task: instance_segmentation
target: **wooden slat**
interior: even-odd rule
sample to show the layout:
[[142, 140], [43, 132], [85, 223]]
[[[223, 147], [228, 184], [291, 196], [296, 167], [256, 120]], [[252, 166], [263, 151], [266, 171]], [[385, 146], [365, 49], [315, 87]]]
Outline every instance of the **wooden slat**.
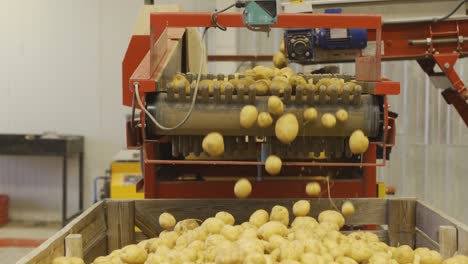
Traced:
[[118, 249], [135, 242], [135, 233], [134, 229], [135, 225], [135, 202], [127, 200], [106, 200], [107, 214], [107, 222], [108, 226], [107, 239], [108, 251], [110, 252], [116, 249]]
[[107, 255], [109, 253], [107, 250], [107, 235], [106, 233], [102, 233], [94, 238], [96, 239], [89, 244], [88, 245], [87, 250], [84, 250], [84, 259], [85, 263], [92, 263], [96, 257]]
[[439, 229], [439, 239], [440, 253], [443, 259], [449, 258], [453, 256], [457, 250], [457, 230], [455, 227], [451, 226], [440, 226]]
[[409, 245], [410, 247], [414, 247], [415, 241], [415, 235], [416, 199], [389, 199], [388, 202], [388, 226], [389, 244], [392, 246], [405, 245]]
[[[241, 223], [248, 220], [250, 216], [255, 210], [260, 209], [270, 210], [275, 205], [282, 205], [290, 209], [290, 213], [291, 221], [293, 217], [291, 208], [298, 199], [282, 199], [278, 200], [270, 199], [249, 199], [245, 200], [231, 199], [210, 200], [190, 199], [183, 200], [177, 199], [164, 199], [152, 200], [148, 199], [135, 201], [135, 209], [140, 219], [145, 219], [145, 227], [154, 229], [151, 234], [158, 233], [162, 230], [157, 223], [160, 214], [164, 212], [169, 212], [175, 216], [178, 220], [189, 218], [204, 219], [214, 216], [218, 211], [228, 211], [236, 217], [236, 223]], [[346, 199], [353, 203], [356, 209], [355, 214], [347, 218], [347, 224], [352, 225], [374, 224], [379, 225], [387, 224], [386, 207], [386, 200], [369, 198], [371, 199]], [[310, 199], [311, 205], [311, 216], [317, 217], [320, 212], [332, 208], [328, 199]], [[345, 199], [333, 199], [338, 208], [340, 208]]]
[[[17, 264], [50, 264], [54, 258], [65, 255], [65, 237], [70, 234], [87, 232], [88, 228], [94, 228], [94, 226], [103, 226], [104, 228], [101, 232], [105, 232], [104, 209], [103, 203], [99, 202], [92, 206], [62, 229], [37, 248], [32, 251], [17, 262]], [[87, 242], [85, 236], [83, 236], [83, 243], [85, 246]], [[99, 230], [93, 230], [97, 233], [93, 235], [99, 235]], [[103, 223], [95, 224], [99, 222], [103, 220]], [[105, 250], [102, 254], [106, 254]]]
[[143, 233], [148, 237], [155, 237], [159, 234], [155, 228], [159, 225], [158, 220], [158, 218], [153, 218], [155, 217], [148, 216], [144, 208], [143, 207], [135, 206], [135, 225], [142, 230]]
[[145, 240], [149, 239], [149, 237], [142, 232], [135, 232], [135, 242], [137, 243], [142, 241]]
[[80, 234], [71, 234], [65, 237], [65, 256], [70, 257], [74, 257], [83, 258], [83, 244], [82, 235]]
[[426, 247], [432, 250], [440, 251], [439, 250], [439, 245], [436, 241], [432, 240], [429, 236], [417, 228], [416, 229], [415, 242], [415, 246], [416, 248], [421, 247]]
[[438, 231], [440, 226], [448, 225], [456, 227], [457, 231], [457, 252], [460, 254], [468, 255], [468, 226], [458, 221], [435, 209], [434, 209], [420, 201], [418, 201], [416, 207], [416, 226], [430, 238], [435, 241], [439, 241]]

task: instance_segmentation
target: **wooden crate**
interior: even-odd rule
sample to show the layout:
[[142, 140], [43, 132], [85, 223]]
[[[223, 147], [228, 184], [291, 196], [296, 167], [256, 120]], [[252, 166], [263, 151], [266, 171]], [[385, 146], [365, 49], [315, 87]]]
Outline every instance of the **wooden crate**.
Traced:
[[[264, 199], [242, 200], [107, 200], [94, 205], [49, 239], [18, 262], [36, 264], [42, 263], [49, 264], [55, 257], [64, 255], [65, 249], [65, 238], [70, 234], [81, 234], [83, 242], [83, 255], [86, 263], [91, 263], [94, 258], [107, 254], [113, 250], [149, 237], [154, 237], [161, 231], [158, 224], [159, 215], [166, 211], [171, 213], [178, 219], [192, 218], [203, 219], [213, 216], [217, 212], [223, 210], [230, 212], [235, 216], [237, 223], [247, 221], [251, 213], [258, 209], [271, 209], [276, 203], [292, 209], [295, 199], [268, 200]], [[394, 246], [401, 244], [407, 244], [413, 247], [425, 246], [440, 251], [445, 256], [451, 256], [455, 251], [468, 256], [468, 227], [461, 223], [433, 209], [421, 202], [411, 198], [393, 199], [372, 199], [347, 199], [353, 202], [356, 210], [355, 214], [346, 219], [346, 223], [351, 226], [374, 225], [381, 227], [374, 231], [382, 240]], [[316, 217], [320, 211], [332, 208], [329, 199], [311, 199], [311, 216]], [[336, 206], [341, 207], [344, 199], [333, 199]], [[135, 233], [135, 226], [142, 230], [142, 233]]]

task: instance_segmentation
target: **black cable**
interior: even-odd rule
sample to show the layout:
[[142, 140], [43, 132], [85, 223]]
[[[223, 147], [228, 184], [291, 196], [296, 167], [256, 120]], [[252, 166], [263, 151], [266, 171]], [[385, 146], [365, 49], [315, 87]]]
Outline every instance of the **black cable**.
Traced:
[[434, 18], [434, 22], [443, 21], [447, 19], [453, 15], [458, 9], [460, 9], [461, 6], [468, 1], [468, 0], [461, 0], [454, 9], [445, 16], [437, 19], [438, 18]]
[[226, 31], [227, 29], [227, 28], [222, 26], [218, 24], [217, 19], [218, 14], [222, 13], [226, 11], [235, 6], [236, 6], [236, 3], [234, 3], [223, 9], [219, 11], [215, 10], [215, 11], [216, 12], [212, 13], [211, 18], [213, 24], [215, 28], [217, 28], [223, 31]]

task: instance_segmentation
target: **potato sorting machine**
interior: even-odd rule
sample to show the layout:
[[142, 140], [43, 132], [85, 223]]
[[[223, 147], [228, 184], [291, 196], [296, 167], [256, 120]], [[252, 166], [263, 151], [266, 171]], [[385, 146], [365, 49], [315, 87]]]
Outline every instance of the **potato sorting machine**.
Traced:
[[[323, 195], [327, 196], [328, 187], [332, 197], [377, 197], [376, 167], [385, 165], [395, 141], [397, 115], [389, 110], [387, 96], [399, 95], [401, 84], [381, 77], [381, 60], [386, 59], [416, 59], [431, 78], [447, 78], [451, 84], [444, 93], [447, 101], [455, 106], [466, 122], [468, 114], [465, 98], [466, 88], [452, 66], [458, 58], [465, 56], [463, 37], [468, 35], [467, 20], [451, 20], [382, 25], [381, 16], [341, 14], [337, 12], [296, 14], [269, 12], [268, 6], [260, 5], [268, 19], [251, 21], [246, 13], [218, 13], [152, 12], [144, 22], [147, 29], [132, 36], [123, 63], [123, 104], [133, 108], [132, 113], [141, 106], [145, 109], [126, 123], [128, 147], [141, 149], [144, 180], [138, 186], [144, 190], [145, 198], [234, 198], [233, 188], [235, 181], [241, 177], [249, 178], [253, 185], [251, 198], [297, 198], [305, 196], [305, 184], [318, 176], [326, 176], [330, 182], [322, 181]], [[190, 36], [192, 28], [243, 28], [247, 26], [251, 30], [266, 31], [270, 28], [284, 28], [288, 60], [302, 54], [307, 63], [355, 61], [355, 75], [297, 73], [311, 85], [288, 85], [282, 88], [271, 85], [266, 92], [260, 93], [249, 83], [228, 81], [245, 78], [243, 74], [198, 73], [198, 62], [202, 48], [195, 54], [196, 46], [205, 46]], [[284, 112], [296, 114], [299, 124], [299, 133], [293, 142], [285, 144], [276, 139], [274, 125], [266, 128], [258, 127], [244, 128], [239, 125], [239, 113], [244, 105], [255, 105], [259, 112], [268, 111], [267, 100], [272, 95], [280, 96], [284, 104]], [[339, 122], [332, 128], [326, 128], [319, 122], [304, 122], [302, 112], [312, 106], [318, 110], [319, 116], [342, 109], [347, 111], [349, 118], [344, 122]], [[210, 157], [203, 152], [202, 140], [209, 132], [219, 132], [224, 138], [224, 154], [220, 157]], [[359, 129], [363, 131], [370, 141], [367, 151], [362, 154], [353, 154], [349, 148], [349, 139], [352, 132]], [[272, 153], [283, 159], [280, 175], [270, 176], [264, 169], [265, 158]], [[339, 87], [322, 81], [328, 78], [340, 79], [344, 84]], [[173, 77], [178, 74], [188, 80], [181, 85], [173, 85]], [[322, 56], [327, 52], [331, 54], [350, 49], [346, 57]], [[357, 44], [349, 40], [356, 34], [362, 40]], [[442, 73], [431, 72], [435, 65], [441, 65]], [[213, 87], [203, 84], [203, 80], [214, 80]], [[334, 38], [333, 29], [341, 29], [342, 34]], [[370, 47], [374, 50], [365, 54], [361, 50]], [[259, 8], [246, 8], [253, 12]], [[206, 60], [206, 54], [202, 54], [202, 60]], [[458, 38], [455, 42], [446, 39]]]

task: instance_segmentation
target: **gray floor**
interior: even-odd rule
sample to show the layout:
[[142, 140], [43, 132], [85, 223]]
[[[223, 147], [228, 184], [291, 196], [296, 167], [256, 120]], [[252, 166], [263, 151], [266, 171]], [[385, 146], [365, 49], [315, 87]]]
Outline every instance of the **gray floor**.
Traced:
[[[0, 228], [0, 238], [30, 239], [39, 240], [46, 240], [60, 229], [60, 226], [54, 225], [50, 226], [38, 225], [28, 225], [17, 223], [12, 223], [8, 225]], [[0, 247], [0, 264], [12, 264], [16, 263], [19, 259], [31, 251], [33, 248], [4, 247]]]

